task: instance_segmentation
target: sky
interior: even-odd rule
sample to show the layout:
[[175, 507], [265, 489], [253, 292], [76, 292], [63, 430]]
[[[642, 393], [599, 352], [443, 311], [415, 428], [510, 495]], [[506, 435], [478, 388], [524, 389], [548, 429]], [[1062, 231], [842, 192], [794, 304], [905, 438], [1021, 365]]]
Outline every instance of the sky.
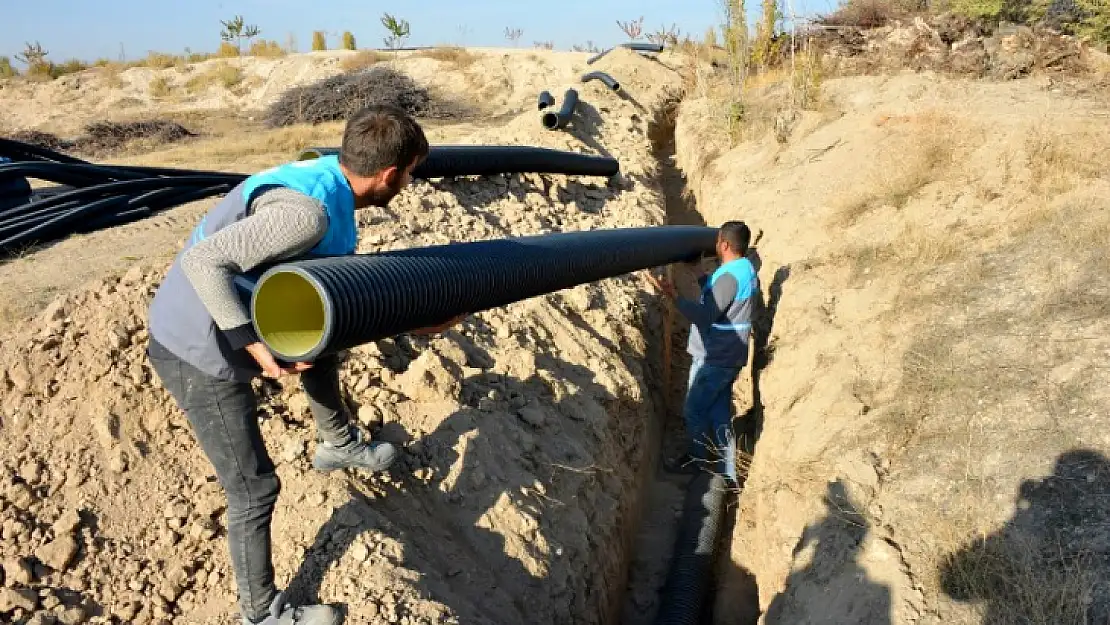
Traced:
[[[601, 49], [628, 40], [615, 22], [643, 18], [645, 33], [674, 26], [700, 40], [709, 26], [721, 23], [720, 0], [483, 0], [418, 0], [414, 2], [333, 0], [40, 0], [32, 2], [6, 1], [0, 15], [0, 56], [13, 56], [23, 50], [26, 43], [39, 42], [53, 62], [74, 58], [90, 62], [99, 58], [135, 60], [153, 51], [176, 54], [214, 51], [220, 44], [221, 21], [242, 14], [247, 24], [258, 25], [262, 37], [285, 45], [292, 34], [300, 52], [310, 50], [313, 30], [328, 32], [329, 47], [337, 47], [342, 31], [351, 30], [359, 47], [384, 47], [385, 30], [379, 19], [385, 11], [409, 21], [411, 34], [406, 44], [414, 46], [448, 44], [471, 46], [511, 46], [504, 34], [506, 27], [523, 29], [518, 45], [531, 47], [536, 41], [550, 41], [560, 50], [591, 40]], [[836, 4], [835, 0], [792, 0], [797, 15], [829, 12]], [[749, 7], [757, 10], [759, 0], [747, 0]]]

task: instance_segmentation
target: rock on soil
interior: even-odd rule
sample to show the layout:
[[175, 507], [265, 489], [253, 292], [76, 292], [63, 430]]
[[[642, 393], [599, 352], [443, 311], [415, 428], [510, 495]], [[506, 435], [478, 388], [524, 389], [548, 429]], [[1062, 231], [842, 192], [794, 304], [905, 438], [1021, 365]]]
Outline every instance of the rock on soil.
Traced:
[[[635, 275], [587, 285], [475, 315], [437, 338], [400, 337], [352, 349], [341, 372], [353, 414], [380, 438], [401, 444], [403, 454], [392, 476], [323, 475], [311, 470], [314, 426], [295, 378], [258, 385], [260, 426], [283, 486], [272, 526], [277, 582], [294, 596], [348, 604], [348, 623], [597, 623], [622, 587], [622, 543], [646, 414], [655, 408], [656, 374], [644, 365], [648, 344], [642, 329], [659, 324], [660, 312]], [[59, 298], [44, 313], [5, 334], [0, 363], [0, 550], [5, 586], [0, 593], [0, 620], [22, 624], [47, 620], [104, 623], [237, 623], [234, 587], [226, 550], [224, 497], [184, 418], [144, 358], [147, 305], [167, 266], [139, 264], [124, 276], [101, 279]], [[587, 106], [568, 132], [542, 131], [530, 99], [520, 99], [521, 115], [466, 139], [473, 143], [520, 143], [595, 152], [598, 145], [621, 159], [622, 175], [612, 180], [527, 174], [413, 184], [388, 207], [364, 211], [361, 252], [548, 231], [662, 223], [663, 210], [641, 106], [653, 108], [676, 75], [660, 65], [617, 50], [602, 63], [638, 101], [635, 105], [594, 84], [577, 86]], [[549, 89], [575, 84], [578, 69], [550, 77]]]

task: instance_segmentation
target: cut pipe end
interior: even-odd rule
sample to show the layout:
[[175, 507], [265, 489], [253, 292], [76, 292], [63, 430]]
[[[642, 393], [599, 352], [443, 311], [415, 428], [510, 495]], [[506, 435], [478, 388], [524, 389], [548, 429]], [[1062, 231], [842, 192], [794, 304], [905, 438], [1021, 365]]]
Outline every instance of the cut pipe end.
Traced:
[[296, 159], [300, 161], [307, 160], [311, 160], [319, 158], [324, 155], [321, 151], [313, 148], [309, 148], [300, 152]]
[[309, 359], [320, 353], [330, 334], [329, 325], [330, 311], [321, 287], [308, 275], [296, 270], [278, 270], [262, 277], [255, 289], [252, 299], [252, 315], [255, 329], [263, 343], [278, 357], [291, 362]]
[[554, 130], [558, 128], [559, 124], [559, 117], [557, 113], [553, 112], [546, 112], [542, 114], [542, 123], [544, 127], [550, 130]]

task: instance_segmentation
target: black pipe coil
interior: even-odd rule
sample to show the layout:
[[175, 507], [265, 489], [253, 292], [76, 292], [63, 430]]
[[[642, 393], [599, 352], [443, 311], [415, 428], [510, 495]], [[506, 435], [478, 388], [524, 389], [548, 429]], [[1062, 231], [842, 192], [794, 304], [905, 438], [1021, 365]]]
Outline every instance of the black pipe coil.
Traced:
[[[610, 177], [619, 172], [619, 162], [614, 158], [529, 146], [499, 145], [443, 145], [432, 146], [426, 159], [414, 169], [413, 176], [421, 179], [520, 173], [538, 173]], [[301, 160], [337, 154], [340, 149], [331, 147], [318, 147], [305, 150], [300, 156]]]
[[565, 92], [562, 105], [558, 111], [546, 111], [542, 114], [541, 119], [543, 126], [550, 130], [555, 130], [564, 128], [569, 122], [574, 115], [578, 102], [578, 94], [575, 89], [571, 88]]
[[[662, 52], [664, 48], [663, 44], [658, 44], [642, 42], [627, 42], [617, 46], [637, 51], [650, 52]], [[587, 61], [587, 65], [592, 64], [609, 53], [616, 48], [609, 48], [591, 57]]]
[[[559, 233], [407, 249], [375, 254], [313, 259], [279, 264], [266, 270], [258, 280], [250, 302], [255, 330], [277, 357], [290, 361], [306, 360], [419, 328], [438, 324], [462, 314], [476, 313], [551, 292], [652, 267], [693, 260], [715, 249], [717, 229], [692, 226], [662, 226]], [[271, 329], [258, 324], [259, 302], [273, 296], [267, 294], [267, 280], [289, 271], [312, 283], [325, 311], [323, 330], [317, 343], [301, 353], [286, 353], [267, 342]], [[302, 303], [281, 299], [282, 309], [298, 310]], [[263, 311], [277, 300], [262, 303]]]
[[667, 580], [661, 592], [661, 604], [656, 616], [655, 625], [699, 625], [706, 611], [717, 550], [724, 521], [728, 487], [725, 477], [700, 471], [689, 483]]
[[595, 79], [600, 81], [613, 91], [619, 91], [621, 87], [618, 81], [617, 81], [607, 73], [599, 71], [595, 71], [583, 75], [581, 78], [581, 82], [585, 83]]
[[545, 90], [540, 93], [537, 101], [539, 111], [555, 105], [555, 100], [553, 95], [549, 91]]

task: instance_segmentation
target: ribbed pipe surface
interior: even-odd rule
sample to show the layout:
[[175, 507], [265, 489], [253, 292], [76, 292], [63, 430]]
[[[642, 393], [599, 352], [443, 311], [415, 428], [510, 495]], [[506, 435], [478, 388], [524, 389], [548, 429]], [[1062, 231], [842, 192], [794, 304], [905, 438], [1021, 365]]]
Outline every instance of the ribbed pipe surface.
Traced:
[[724, 523], [727, 483], [723, 477], [699, 471], [689, 484], [666, 583], [661, 593], [661, 603], [654, 625], [697, 625], [702, 623], [722, 527]]
[[555, 130], [564, 128], [570, 121], [573, 117], [578, 103], [578, 92], [572, 88], [565, 92], [562, 105], [558, 111], [545, 111], [542, 115], [542, 123], [544, 127], [550, 130]]
[[[428, 157], [414, 169], [413, 177], [422, 179], [459, 176], [522, 173], [539, 173], [611, 177], [620, 171], [618, 161], [612, 158], [531, 146], [499, 145], [437, 145], [430, 148]], [[339, 153], [339, 148], [329, 147], [312, 147], [301, 152], [297, 159], [306, 160]]]
[[619, 91], [621, 87], [618, 81], [608, 74], [600, 71], [595, 71], [583, 75], [581, 78], [581, 82], [585, 83], [594, 80], [599, 80], [609, 88], [614, 91]]
[[458, 315], [483, 311], [551, 292], [647, 268], [690, 260], [714, 251], [717, 229], [685, 225], [572, 232], [417, 248], [375, 254], [305, 260], [273, 266], [260, 276], [251, 299], [252, 321], [260, 337], [277, 357], [290, 361], [311, 360], [321, 355], [443, 322]]

